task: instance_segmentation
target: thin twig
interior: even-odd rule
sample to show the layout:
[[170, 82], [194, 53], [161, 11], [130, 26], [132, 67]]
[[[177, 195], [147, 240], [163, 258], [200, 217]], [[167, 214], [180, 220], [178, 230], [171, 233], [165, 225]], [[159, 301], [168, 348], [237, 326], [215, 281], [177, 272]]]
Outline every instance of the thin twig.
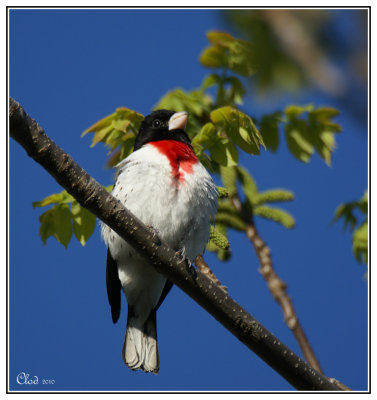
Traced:
[[227, 287], [221, 284], [221, 283], [213, 272], [205, 261], [201, 255], [197, 256], [194, 262], [194, 263], [198, 268], [201, 272], [214, 282], [217, 285], [226, 293], [228, 293]]
[[285, 282], [280, 279], [274, 270], [270, 250], [258, 233], [253, 221], [251, 210], [245, 208], [237, 196], [232, 196], [231, 201], [234, 207], [240, 214], [243, 218], [246, 224], [245, 234], [248, 238], [254, 247], [260, 263], [260, 267], [259, 271], [265, 280], [270, 291], [277, 302], [281, 306], [286, 324], [292, 331], [298, 343], [305, 358], [317, 371], [322, 372], [320, 365], [303, 330], [293, 306], [292, 302], [287, 293], [287, 286]]
[[270, 250], [264, 241], [262, 240], [253, 224], [248, 224], [246, 231], [246, 235], [253, 245], [261, 264], [259, 271], [267, 283], [268, 287], [274, 298], [278, 302], [282, 309], [285, 321], [287, 325], [292, 331], [297, 341], [306, 360], [317, 370], [323, 372], [299, 321], [291, 300], [287, 293], [287, 286], [285, 282], [280, 279], [274, 270], [270, 253]]

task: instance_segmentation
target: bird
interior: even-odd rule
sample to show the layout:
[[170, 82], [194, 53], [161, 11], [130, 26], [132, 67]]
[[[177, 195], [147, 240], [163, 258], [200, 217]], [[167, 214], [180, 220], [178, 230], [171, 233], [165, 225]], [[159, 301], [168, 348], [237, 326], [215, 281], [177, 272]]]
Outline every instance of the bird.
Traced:
[[[173, 249], [191, 265], [197, 256], [203, 254], [209, 238], [211, 224], [217, 209], [217, 188], [211, 176], [195, 155], [190, 139], [185, 130], [189, 114], [185, 111], [178, 112], [162, 109], [154, 111], [143, 119], [135, 139], [133, 152], [116, 166], [115, 181], [111, 194], [117, 199]], [[124, 292], [128, 305], [127, 324], [122, 353], [123, 362], [132, 370], [140, 370], [157, 374], [160, 368], [156, 324], [156, 312], [172, 287], [172, 283], [156, 271], [154, 267], [130, 245], [106, 225], [102, 222], [101, 233], [107, 247], [106, 278], [107, 295], [111, 310], [112, 321], [116, 323], [120, 317], [121, 292]]]

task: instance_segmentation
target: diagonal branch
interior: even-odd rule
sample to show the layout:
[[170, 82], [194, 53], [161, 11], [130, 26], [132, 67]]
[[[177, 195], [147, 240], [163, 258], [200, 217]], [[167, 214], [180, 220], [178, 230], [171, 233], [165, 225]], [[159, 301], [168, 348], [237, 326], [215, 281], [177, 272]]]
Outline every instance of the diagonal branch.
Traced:
[[283, 344], [220, 288], [198, 270], [190, 269], [186, 260], [182, 262], [175, 252], [157, 237], [153, 231], [149, 229], [91, 177], [48, 137], [35, 121], [30, 118], [16, 101], [10, 99], [9, 115], [10, 119], [10, 135], [21, 145], [34, 160], [40, 164], [82, 205], [103, 221], [150, 261], [157, 271], [164, 275], [185, 292], [207, 311], [243, 343], [260, 357], [276, 371], [296, 388], [300, 390], [339, 390], [339, 388], [295, 354]]

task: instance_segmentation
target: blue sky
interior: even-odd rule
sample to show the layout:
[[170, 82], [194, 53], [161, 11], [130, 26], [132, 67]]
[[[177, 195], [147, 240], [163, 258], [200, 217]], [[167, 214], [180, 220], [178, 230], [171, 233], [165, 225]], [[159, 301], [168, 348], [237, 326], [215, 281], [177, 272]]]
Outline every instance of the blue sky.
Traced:
[[[158, 312], [158, 328], [161, 369], [158, 376], [129, 371], [123, 364], [121, 353], [126, 322], [125, 301], [119, 323], [113, 326], [106, 295], [105, 280], [106, 247], [100, 238], [98, 227], [84, 248], [73, 239], [67, 251], [51, 237], [44, 246], [38, 235], [41, 210], [32, 208], [32, 202], [62, 190], [53, 178], [31, 159], [18, 144], [9, 140], [9, 385], [11, 390], [95, 390], [147, 391], [174, 390], [292, 390], [289, 384], [242, 344], [178, 288], [173, 289]], [[147, 115], [163, 94], [176, 87], [191, 89], [199, 86], [208, 70], [199, 65], [198, 56], [207, 43], [205, 32], [211, 29], [227, 29], [216, 10], [11, 10], [9, 22], [9, 92], [45, 130], [48, 135], [101, 184], [108, 185], [113, 182], [113, 171], [105, 169], [106, 149], [100, 145], [90, 149], [90, 137], [80, 138], [82, 131], [120, 106], [125, 106]], [[286, 283], [299, 317], [325, 373], [340, 380], [355, 390], [366, 390], [368, 383], [368, 285], [364, 276], [365, 268], [354, 260], [351, 247], [351, 233], [342, 231], [342, 223], [331, 225], [335, 209], [340, 203], [361, 198], [368, 183], [368, 164], [367, 120], [356, 120], [349, 112], [343, 112], [337, 120], [343, 127], [331, 167], [327, 167], [317, 155], [306, 165], [294, 160], [283, 142], [275, 155], [264, 151], [258, 158], [242, 154], [240, 160], [253, 174], [261, 190], [282, 186], [295, 192], [296, 200], [285, 206], [295, 217], [298, 226], [291, 232], [271, 222], [257, 220], [258, 228], [270, 247], [277, 272]], [[210, 253], [205, 257], [221, 282], [229, 288], [229, 294], [282, 341], [299, 354], [299, 349], [283, 320], [281, 310], [271, 297], [258, 270], [258, 262], [252, 248], [242, 235], [233, 232], [230, 236], [233, 253], [232, 261], [222, 264]], [[336, 101], [312, 89], [298, 94], [268, 99], [261, 103], [251, 94], [246, 100], [243, 109], [256, 117], [293, 103], [340, 107]], [[345, 26], [356, 29], [351, 11], [337, 15], [337, 28], [346, 38], [352, 36]], [[40, 384], [30, 387], [17, 384], [16, 377], [21, 371], [39, 377]], [[53, 379], [55, 384], [43, 384], [41, 379]]]

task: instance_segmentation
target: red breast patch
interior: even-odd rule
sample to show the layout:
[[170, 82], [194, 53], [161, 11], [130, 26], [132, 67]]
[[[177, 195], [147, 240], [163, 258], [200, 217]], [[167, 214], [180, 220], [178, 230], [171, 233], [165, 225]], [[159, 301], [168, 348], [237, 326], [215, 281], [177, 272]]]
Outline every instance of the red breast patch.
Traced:
[[175, 180], [184, 183], [184, 176], [183, 172], [190, 174], [193, 172], [193, 165], [197, 163], [198, 160], [192, 149], [186, 144], [179, 141], [171, 140], [161, 140], [163, 141], [150, 142], [150, 144], [157, 148], [160, 153], [165, 155], [168, 159], [170, 163], [172, 170], [172, 175]]

